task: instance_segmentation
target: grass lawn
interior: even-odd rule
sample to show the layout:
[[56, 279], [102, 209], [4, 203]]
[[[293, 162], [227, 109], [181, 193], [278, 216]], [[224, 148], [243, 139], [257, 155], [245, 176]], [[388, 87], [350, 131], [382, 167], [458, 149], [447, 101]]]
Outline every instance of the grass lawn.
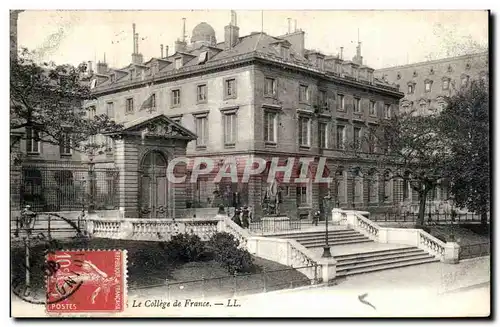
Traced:
[[[129, 293], [144, 293], [149, 294], [153, 292], [167, 293], [173, 296], [197, 296], [214, 294], [221, 295], [232, 295], [235, 290], [239, 293], [252, 293], [261, 292], [265, 286], [268, 291], [306, 285], [310, 284], [309, 279], [297, 271], [275, 262], [253, 256], [255, 267], [250, 273], [240, 274], [236, 277], [232, 276], [216, 262], [212, 258], [211, 253], [206, 253], [199, 261], [187, 263], [180, 263], [172, 261], [158, 242], [133, 241], [104, 239], [73, 239], [59, 242], [58, 248], [69, 249], [126, 249], [128, 254], [128, 283]], [[44, 248], [42, 244], [31, 246], [32, 284], [34, 288], [42, 289], [44, 282], [42, 266], [44, 262], [43, 252]], [[23, 278], [25, 270], [22, 264], [24, 260], [24, 247], [13, 247], [11, 259], [12, 265], [12, 278]], [[165, 286], [167, 278], [169, 286]]]

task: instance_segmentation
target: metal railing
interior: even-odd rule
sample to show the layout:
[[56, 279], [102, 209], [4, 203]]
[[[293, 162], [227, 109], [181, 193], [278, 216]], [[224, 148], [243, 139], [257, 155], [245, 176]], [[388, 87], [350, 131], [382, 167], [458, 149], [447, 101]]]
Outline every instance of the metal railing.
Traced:
[[[311, 268], [311, 266], [295, 267], [266, 271], [265, 269], [257, 273], [246, 273], [238, 274], [236, 273], [231, 276], [226, 276], [211, 278], [202, 278], [193, 280], [179, 281], [166, 279], [154, 284], [146, 285], [129, 285], [129, 291], [138, 291], [155, 288], [163, 288], [167, 300], [174, 299], [182, 299], [187, 298], [196, 299], [215, 296], [219, 298], [239, 296], [294, 288], [316, 284], [319, 280], [320, 273], [318, 264], [314, 266], [316, 273], [313, 281], [298, 271], [304, 268]], [[292, 278], [284, 278], [284, 274], [293, 274]]]
[[26, 205], [30, 205], [32, 211], [41, 212], [76, 211], [80, 210], [89, 203], [91, 196], [90, 192], [92, 189], [95, 210], [115, 209], [118, 205], [118, 171], [114, 169], [98, 168], [93, 170], [93, 188], [89, 187], [91, 179], [89, 171], [86, 167], [23, 167], [16, 175], [11, 171], [11, 210], [19, 210]]
[[484, 256], [490, 255], [490, 243], [488, 242], [482, 242], [484, 243], [479, 243], [464, 245], [460, 245], [459, 254], [459, 260], [467, 259]]
[[255, 222], [250, 222], [248, 229], [249, 232], [255, 235], [271, 233], [284, 233], [289, 232], [300, 231], [305, 223], [300, 220], [274, 220], [264, 221], [260, 220]]
[[[446, 213], [432, 213], [430, 214], [426, 213], [424, 218], [428, 225], [429, 223], [442, 224], [458, 224], [477, 223], [481, 223], [481, 216], [477, 214], [471, 213], [458, 213], [454, 214]], [[370, 220], [378, 222], [416, 222], [418, 218], [418, 213], [374, 213], [369, 216]], [[490, 221], [490, 217], [488, 213], [488, 222]]]

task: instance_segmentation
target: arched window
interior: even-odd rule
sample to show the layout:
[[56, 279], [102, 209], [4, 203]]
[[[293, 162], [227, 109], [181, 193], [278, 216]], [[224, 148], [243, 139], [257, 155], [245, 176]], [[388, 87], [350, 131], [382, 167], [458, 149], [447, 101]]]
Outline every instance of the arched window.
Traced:
[[354, 185], [354, 202], [357, 203], [363, 203], [363, 177], [360, 169], [358, 168], [354, 168], [353, 175], [354, 181], [353, 179]]
[[346, 177], [344, 169], [341, 167], [336, 171], [335, 176], [335, 186], [336, 184], [335, 194], [337, 198], [337, 202], [340, 203], [346, 203]]
[[373, 169], [369, 172], [368, 179], [368, 193], [369, 203], [378, 203], [378, 192], [379, 188], [378, 181], [378, 175], [377, 170]]
[[393, 184], [392, 174], [390, 170], [388, 170], [384, 172], [384, 202], [392, 202], [393, 198], [392, 186]]
[[410, 180], [411, 176], [409, 171], [408, 171], [404, 173], [403, 184], [403, 201], [406, 201], [411, 200], [411, 189]]

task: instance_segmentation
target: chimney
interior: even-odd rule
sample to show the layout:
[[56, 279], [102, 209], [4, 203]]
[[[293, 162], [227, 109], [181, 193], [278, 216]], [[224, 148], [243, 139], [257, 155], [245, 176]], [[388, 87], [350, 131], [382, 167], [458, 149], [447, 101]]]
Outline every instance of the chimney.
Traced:
[[340, 59], [343, 60], [343, 47], [340, 47]]
[[182, 18], [183, 22], [182, 37], [182, 42], [184, 42], [185, 44], [186, 40], [186, 18]]
[[225, 33], [225, 37], [224, 41], [226, 49], [234, 47], [237, 43], [239, 39], [239, 27], [235, 24], [237, 24], [237, 19], [235, 11], [231, 11], [231, 21], [224, 29]]
[[97, 66], [97, 72], [98, 74], [105, 75], [108, 69], [108, 66], [106, 62], [104, 62], [98, 61]]
[[93, 70], [92, 61], [88, 61], [88, 65], [87, 69], [88, 75], [92, 75], [93, 74]]
[[139, 35], [140, 34], [136, 33], [136, 26], [134, 22], [133, 25], [133, 44], [132, 63], [135, 64], [142, 64], [143, 62], [143, 55], [139, 53]]
[[160, 45], [161, 50], [161, 54], [160, 58], [161, 58], [165, 57], [163, 55], [163, 44]]
[[362, 65], [363, 63], [363, 57], [361, 55], [361, 42], [358, 42], [358, 46], [356, 48], [356, 54], [353, 58], [353, 62], [359, 65]]
[[168, 57], [169, 53], [169, 47], [167, 44], [165, 47], [165, 57]]
[[288, 32], [286, 33], [290, 34], [291, 32], [291, 18], [287, 18], [288, 22]]
[[298, 31], [297, 30], [297, 21], [295, 18], [294, 25], [294, 32]]

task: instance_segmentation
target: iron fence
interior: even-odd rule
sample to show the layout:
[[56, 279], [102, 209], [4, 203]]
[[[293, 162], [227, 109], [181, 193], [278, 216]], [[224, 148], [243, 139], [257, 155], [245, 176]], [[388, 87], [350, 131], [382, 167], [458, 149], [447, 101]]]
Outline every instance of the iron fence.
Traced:
[[[31, 210], [37, 212], [52, 212], [81, 210], [87, 207], [92, 198], [95, 210], [115, 209], [118, 205], [118, 170], [109, 168], [95, 168], [91, 174], [87, 167], [23, 167], [19, 172], [11, 172], [11, 210], [19, 210], [27, 205], [31, 205]], [[89, 187], [93, 181], [94, 188]]]
[[266, 221], [261, 220], [254, 222], [250, 222], [248, 229], [253, 234], [279, 233], [284, 232], [290, 232], [297, 231], [302, 229], [303, 224], [301, 220], [270, 220]]
[[[257, 273], [251, 273], [235, 274], [228, 276], [209, 278], [202, 278], [194, 280], [178, 281], [166, 279], [154, 284], [146, 285], [129, 285], [129, 290], [137, 292], [154, 288], [159, 290], [166, 295], [167, 300], [174, 299], [192, 299], [210, 297], [216, 296], [221, 298], [230, 297], [295, 288], [318, 283], [320, 274], [318, 264], [313, 265], [273, 270], [269, 271], [263, 270]], [[315, 273], [312, 280], [300, 273], [300, 269], [313, 269]], [[285, 274], [289, 276], [284, 277]]]
[[480, 243], [464, 245], [460, 245], [459, 254], [459, 260], [468, 259], [477, 257], [486, 256], [490, 254], [490, 243], [488, 242], [483, 242], [485, 243]]
[[[458, 213], [454, 214], [446, 213], [432, 213], [430, 214], [426, 213], [424, 218], [428, 224], [454, 224], [481, 223], [481, 216], [477, 214], [471, 213]], [[418, 218], [418, 213], [373, 213], [375, 214], [370, 214], [369, 219], [373, 221], [384, 222], [416, 222]], [[489, 213], [487, 217], [488, 223], [490, 219]]]

